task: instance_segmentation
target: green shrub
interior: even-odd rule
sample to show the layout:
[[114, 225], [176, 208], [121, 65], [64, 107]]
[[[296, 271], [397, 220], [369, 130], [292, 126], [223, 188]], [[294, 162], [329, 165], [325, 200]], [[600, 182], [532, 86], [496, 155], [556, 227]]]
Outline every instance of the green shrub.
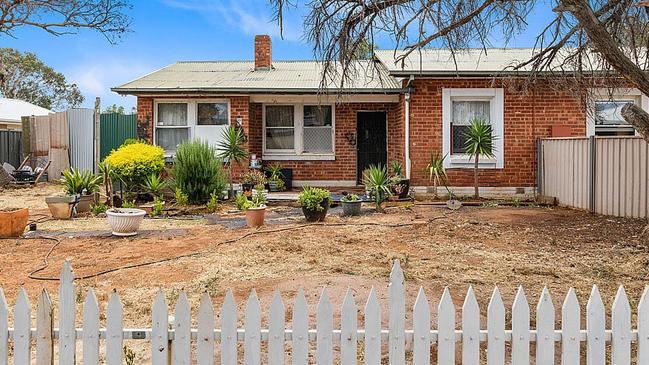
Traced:
[[137, 208], [137, 204], [136, 204], [135, 200], [129, 201], [128, 200], [123, 202], [121, 207], [124, 208], [130, 209], [135, 208]]
[[106, 204], [99, 202], [100, 203], [95, 203], [91, 204], [90, 209], [91, 213], [96, 216], [97, 215], [103, 213], [105, 213], [108, 208]]
[[227, 186], [227, 179], [222, 162], [217, 156], [216, 150], [205, 141], [193, 140], [181, 144], [177, 149], [172, 173], [174, 177], [176, 185], [188, 198], [191, 203], [200, 204], [205, 202], [210, 198], [210, 194], [214, 192], [221, 193]]
[[177, 186], [174, 192], [174, 197], [177, 205], [185, 206], [189, 204], [189, 200], [187, 195], [178, 187]]
[[160, 197], [156, 196], [154, 199], [151, 216], [158, 216], [162, 215], [164, 207], [164, 202]]
[[210, 198], [208, 202], [207, 203], [207, 209], [208, 211], [213, 213], [219, 210], [219, 203], [218, 199], [219, 195], [215, 190], [214, 192], [210, 194]]
[[355, 194], [347, 194], [349, 195], [345, 195], [341, 200], [341, 201], [346, 202], [355, 202], [359, 201], [360, 198]]
[[[330, 192], [326, 189], [314, 188], [306, 186], [303, 190], [299, 195], [298, 202], [300, 205], [308, 210], [315, 211], [322, 211], [331, 204]], [[324, 207], [322, 202], [325, 202]]]
[[131, 191], [135, 190], [145, 183], [147, 177], [151, 175], [159, 175], [164, 167], [164, 150], [160, 147], [136, 141], [130, 144], [124, 144], [117, 149], [111, 152], [103, 162], [110, 166], [113, 174], [126, 185], [126, 190]]
[[148, 193], [155, 198], [155, 197], [159, 197], [163, 195], [164, 191], [168, 188], [169, 184], [162, 178], [160, 174], [152, 174], [147, 176], [144, 183], [142, 187], [144, 191]]
[[90, 194], [98, 192], [100, 185], [102, 182], [102, 177], [94, 174], [88, 170], [80, 170], [71, 168], [62, 172], [63, 177], [60, 181], [63, 183], [65, 192], [70, 195], [81, 194]]
[[248, 203], [248, 200], [246, 196], [240, 193], [239, 192], [236, 196], [235, 201], [235, 206], [236, 206], [238, 210], [245, 210]]

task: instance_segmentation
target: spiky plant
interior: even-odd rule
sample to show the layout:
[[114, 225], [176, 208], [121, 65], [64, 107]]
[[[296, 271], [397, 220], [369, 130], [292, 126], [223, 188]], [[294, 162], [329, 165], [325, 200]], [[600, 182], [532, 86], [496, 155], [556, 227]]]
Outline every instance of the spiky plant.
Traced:
[[386, 167], [383, 165], [370, 165], [363, 175], [363, 183], [366, 189], [374, 199], [377, 211], [382, 211], [381, 204], [389, 198], [392, 194], [393, 183], [388, 174]]
[[163, 193], [169, 186], [168, 182], [164, 180], [160, 174], [151, 174], [146, 178], [142, 187], [145, 191], [155, 198], [157, 197], [161, 197]]
[[226, 179], [222, 162], [217, 156], [216, 150], [205, 141], [195, 140], [185, 142], [178, 147], [172, 172], [175, 181], [176, 187], [186, 194], [190, 203], [199, 204], [206, 202], [210, 198], [210, 194], [215, 191], [220, 192], [226, 187]]
[[[429, 182], [433, 183], [435, 197], [438, 198], [437, 189], [440, 183], [444, 183], [448, 191], [448, 187], [446, 186], [447, 174], [444, 165], [444, 161], [447, 155], [442, 156], [439, 152], [435, 153], [431, 151], [429, 163], [426, 168], [429, 176]], [[450, 190], [449, 193], [450, 196]]]
[[482, 156], [490, 158], [494, 157], [495, 148], [494, 147], [494, 142], [498, 137], [493, 135], [493, 130], [491, 125], [485, 121], [480, 119], [476, 119], [471, 122], [468, 129], [464, 133], [466, 153], [468, 154], [470, 159], [474, 158], [474, 197], [479, 199], [479, 184], [478, 180], [479, 164], [479, 158]]
[[219, 155], [228, 165], [229, 171], [230, 197], [234, 196], [233, 182], [234, 180], [234, 165], [239, 164], [248, 156], [248, 152], [243, 146], [245, 142], [245, 136], [242, 129], [232, 126], [230, 126], [223, 131], [222, 138], [218, 145]]

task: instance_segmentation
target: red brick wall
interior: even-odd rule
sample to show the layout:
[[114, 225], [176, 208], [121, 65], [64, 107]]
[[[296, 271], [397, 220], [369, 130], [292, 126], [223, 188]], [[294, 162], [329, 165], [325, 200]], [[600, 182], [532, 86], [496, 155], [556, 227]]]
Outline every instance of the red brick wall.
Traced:
[[[552, 125], [559, 124], [570, 126], [573, 137], [586, 135], [586, 116], [581, 99], [565, 93], [553, 90], [549, 85], [540, 83], [536, 86], [533, 92], [522, 92], [505, 88], [504, 99], [504, 138], [504, 169], [481, 169], [479, 177], [481, 186], [505, 187], [535, 187], [536, 163], [536, 138], [550, 136]], [[410, 134], [411, 141], [412, 185], [430, 185], [425, 171], [431, 151], [442, 153], [442, 88], [480, 88], [501, 87], [493, 84], [491, 79], [415, 79], [414, 84], [415, 92], [411, 95]], [[448, 169], [449, 184], [453, 186], [473, 186], [473, 169]]]
[[137, 132], [138, 138], [144, 139], [153, 144], [153, 98], [143, 97], [137, 97]]
[[[388, 161], [395, 159], [403, 160], [403, 114], [399, 115], [400, 106], [395, 103], [346, 103], [336, 105], [335, 114], [335, 145], [336, 159], [332, 161], [278, 161], [264, 160], [264, 164], [270, 164], [276, 162], [287, 168], [293, 168], [293, 180], [311, 180], [356, 181], [356, 146], [349, 143], [347, 135], [356, 136], [356, 111], [386, 111], [388, 127]], [[251, 124], [252, 131], [259, 130], [259, 139], [254, 141], [252, 153], [262, 156], [262, 105], [253, 103], [250, 108]]]

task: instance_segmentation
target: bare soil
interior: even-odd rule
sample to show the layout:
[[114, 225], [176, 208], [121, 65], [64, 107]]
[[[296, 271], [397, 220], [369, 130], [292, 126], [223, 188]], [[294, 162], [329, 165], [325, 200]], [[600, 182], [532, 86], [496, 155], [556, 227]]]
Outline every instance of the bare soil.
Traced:
[[[438, 300], [445, 286], [450, 288], [456, 307], [460, 307], [468, 286], [473, 286], [481, 306], [486, 306], [494, 286], [499, 287], [506, 303], [510, 305], [519, 284], [524, 286], [530, 302], [534, 306], [543, 287], [549, 287], [558, 308], [568, 288], [574, 287], [584, 305], [593, 284], [597, 284], [606, 303], [610, 307], [618, 285], [624, 284], [634, 308], [649, 277], [649, 251], [638, 238], [646, 221], [602, 216], [562, 208], [466, 207], [452, 212], [443, 207], [418, 203], [412, 206], [393, 207], [378, 215], [370, 206], [364, 207], [362, 217], [342, 218], [335, 212], [328, 217], [325, 225], [306, 225], [301, 220], [289, 219], [283, 224], [268, 225], [259, 230], [205, 224], [205, 220], [184, 221], [165, 219], [146, 219], [143, 228], [151, 231], [139, 237], [127, 238], [85, 236], [79, 231], [108, 230], [105, 220], [98, 218], [43, 223], [44, 234], [70, 233], [57, 236], [60, 241], [49, 259], [50, 265], [38, 275], [56, 277], [64, 260], [71, 260], [77, 276], [85, 276], [127, 265], [167, 260], [161, 263], [117, 271], [78, 281], [80, 304], [84, 287], [94, 287], [103, 307], [110, 292], [116, 288], [125, 304], [126, 326], [147, 326], [152, 299], [158, 288], [164, 288], [171, 308], [182, 289], [187, 290], [195, 312], [200, 293], [206, 291], [212, 296], [215, 307], [219, 307], [228, 288], [232, 288], [241, 310], [251, 289], [255, 287], [264, 307], [269, 306], [273, 291], [280, 290], [285, 301], [289, 321], [292, 298], [299, 287], [304, 288], [313, 313], [322, 288], [326, 287], [335, 306], [340, 305], [347, 288], [351, 288], [360, 307], [365, 303], [370, 287], [375, 287], [385, 310], [388, 278], [392, 261], [399, 258], [405, 273], [409, 308], [413, 304], [418, 288], [423, 285], [431, 303], [434, 319]], [[55, 242], [47, 239], [0, 239], [0, 282], [10, 303], [14, 302], [19, 286], [23, 284], [34, 302], [41, 288], [47, 288], [56, 300], [57, 281], [38, 281], [27, 278], [30, 272], [42, 265], [43, 258]], [[0, 192], [0, 200], [17, 199], [14, 191]], [[278, 206], [273, 214], [283, 214], [289, 209]], [[145, 348], [137, 356], [146, 356]]]

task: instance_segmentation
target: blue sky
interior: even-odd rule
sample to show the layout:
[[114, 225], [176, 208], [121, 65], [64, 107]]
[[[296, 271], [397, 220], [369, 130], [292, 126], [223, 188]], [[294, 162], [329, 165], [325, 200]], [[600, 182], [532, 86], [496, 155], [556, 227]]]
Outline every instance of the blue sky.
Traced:
[[[79, 34], [54, 37], [40, 30], [24, 28], [14, 32], [15, 39], [4, 37], [0, 39], [0, 45], [34, 53], [47, 64], [66, 75], [69, 81], [78, 84], [86, 100], [82, 106], [93, 107], [96, 95], [102, 98], [102, 107], [113, 104], [123, 105], [128, 109], [135, 105], [135, 97], [123, 97], [111, 92], [110, 87], [116, 86], [179, 60], [229, 60], [252, 59], [254, 34], [269, 34], [273, 36], [273, 59], [312, 59], [312, 48], [302, 40], [302, 22], [303, 8], [291, 10], [286, 21], [283, 40], [279, 38], [279, 31], [276, 23], [272, 21], [272, 10], [265, 0], [133, 0], [133, 8], [130, 14], [133, 19], [132, 32], [119, 44], [111, 45], [98, 33], [86, 31]], [[515, 47], [533, 46], [534, 37], [550, 16], [551, 10], [541, 1], [530, 18], [528, 30], [508, 45]], [[382, 49], [393, 47], [387, 37], [381, 37], [378, 42]], [[500, 46], [496, 40], [493, 46]]]

